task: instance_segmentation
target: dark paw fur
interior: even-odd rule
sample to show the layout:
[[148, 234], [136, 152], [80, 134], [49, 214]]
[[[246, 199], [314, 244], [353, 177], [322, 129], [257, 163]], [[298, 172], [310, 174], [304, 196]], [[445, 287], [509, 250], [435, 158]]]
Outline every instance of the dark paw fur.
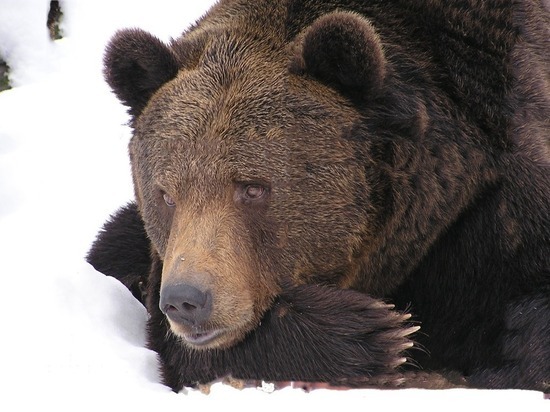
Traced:
[[400, 385], [403, 379], [397, 368], [406, 362], [405, 352], [414, 345], [408, 337], [419, 328], [406, 323], [410, 316], [392, 310], [392, 306], [357, 292], [313, 285], [294, 287], [284, 292], [258, 326], [239, 344], [226, 350], [193, 351], [186, 348], [171, 335], [157, 349], [162, 358], [165, 382], [175, 390], [188, 386], [211, 382], [228, 376], [244, 380], [325, 382], [335, 386]]

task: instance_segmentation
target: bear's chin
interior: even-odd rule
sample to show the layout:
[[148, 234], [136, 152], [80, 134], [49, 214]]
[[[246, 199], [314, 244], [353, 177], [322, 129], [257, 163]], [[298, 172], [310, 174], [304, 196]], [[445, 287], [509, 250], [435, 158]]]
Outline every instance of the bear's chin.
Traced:
[[205, 328], [187, 327], [175, 322], [169, 321], [171, 332], [178, 337], [181, 343], [188, 348], [198, 350], [225, 349], [232, 347], [242, 340], [250, 328], [244, 326], [233, 328]]

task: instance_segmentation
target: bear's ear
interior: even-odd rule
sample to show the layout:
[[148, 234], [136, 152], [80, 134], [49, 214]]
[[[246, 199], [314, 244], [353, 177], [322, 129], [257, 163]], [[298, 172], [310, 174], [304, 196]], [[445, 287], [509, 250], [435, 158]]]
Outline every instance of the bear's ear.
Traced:
[[359, 15], [349, 12], [333, 12], [320, 17], [309, 26], [296, 40], [296, 51], [290, 66], [290, 72], [310, 76], [343, 92], [353, 96], [364, 97], [377, 92], [382, 87], [386, 74], [386, 61], [381, 41], [369, 20]]
[[175, 77], [179, 69], [177, 58], [168, 46], [159, 39], [140, 29], [127, 29], [117, 32], [107, 47], [104, 59], [104, 74], [107, 82], [122, 103], [129, 107], [129, 113], [134, 117], [139, 115], [154, 92], [160, 88], [163, 84]]

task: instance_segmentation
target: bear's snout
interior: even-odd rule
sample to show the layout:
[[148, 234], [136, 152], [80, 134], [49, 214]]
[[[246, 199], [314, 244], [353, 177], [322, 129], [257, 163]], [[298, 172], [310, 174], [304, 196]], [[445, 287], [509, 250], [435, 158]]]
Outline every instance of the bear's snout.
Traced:
[[252, 237], [241, 217], [233, 208], [222, 205], [210, 204], [207, 209], [196, 211], [191, 204], [175, 210], [166, 247], [163, 251], [159, 306], [168, 321], [171, 333], [180, 338], [179, 343], [195, 349], [205, 350], [231, 347], [244, 338], [246, 334], [256, 327], [273, 299], [275, 287], [268, 287], [270, 272], [263, 272], [255, 256]]
[[212, 312], [212, 296], [210, 290], [202, 291], [191, 284], [179, 284], [167, 285], [162, 288], [160, 295], [160, 309], [170, 320], [188, 326], [197, 327], [202, 325], [208, 321]]

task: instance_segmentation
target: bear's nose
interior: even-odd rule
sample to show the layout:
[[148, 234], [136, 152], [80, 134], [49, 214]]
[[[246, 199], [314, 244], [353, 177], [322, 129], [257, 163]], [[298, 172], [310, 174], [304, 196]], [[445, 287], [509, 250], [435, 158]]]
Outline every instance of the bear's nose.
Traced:
[[190, 326], [198, 326], [206, 322], [210, 318], [212, 307], [212, 300], [210, 291], [204, 292], [193, 286], [188, 284], [176, 284], [174, 285], [167, 285], [162, 288], [160, 294], [160, 308], [163, 313], [173, 321]]

